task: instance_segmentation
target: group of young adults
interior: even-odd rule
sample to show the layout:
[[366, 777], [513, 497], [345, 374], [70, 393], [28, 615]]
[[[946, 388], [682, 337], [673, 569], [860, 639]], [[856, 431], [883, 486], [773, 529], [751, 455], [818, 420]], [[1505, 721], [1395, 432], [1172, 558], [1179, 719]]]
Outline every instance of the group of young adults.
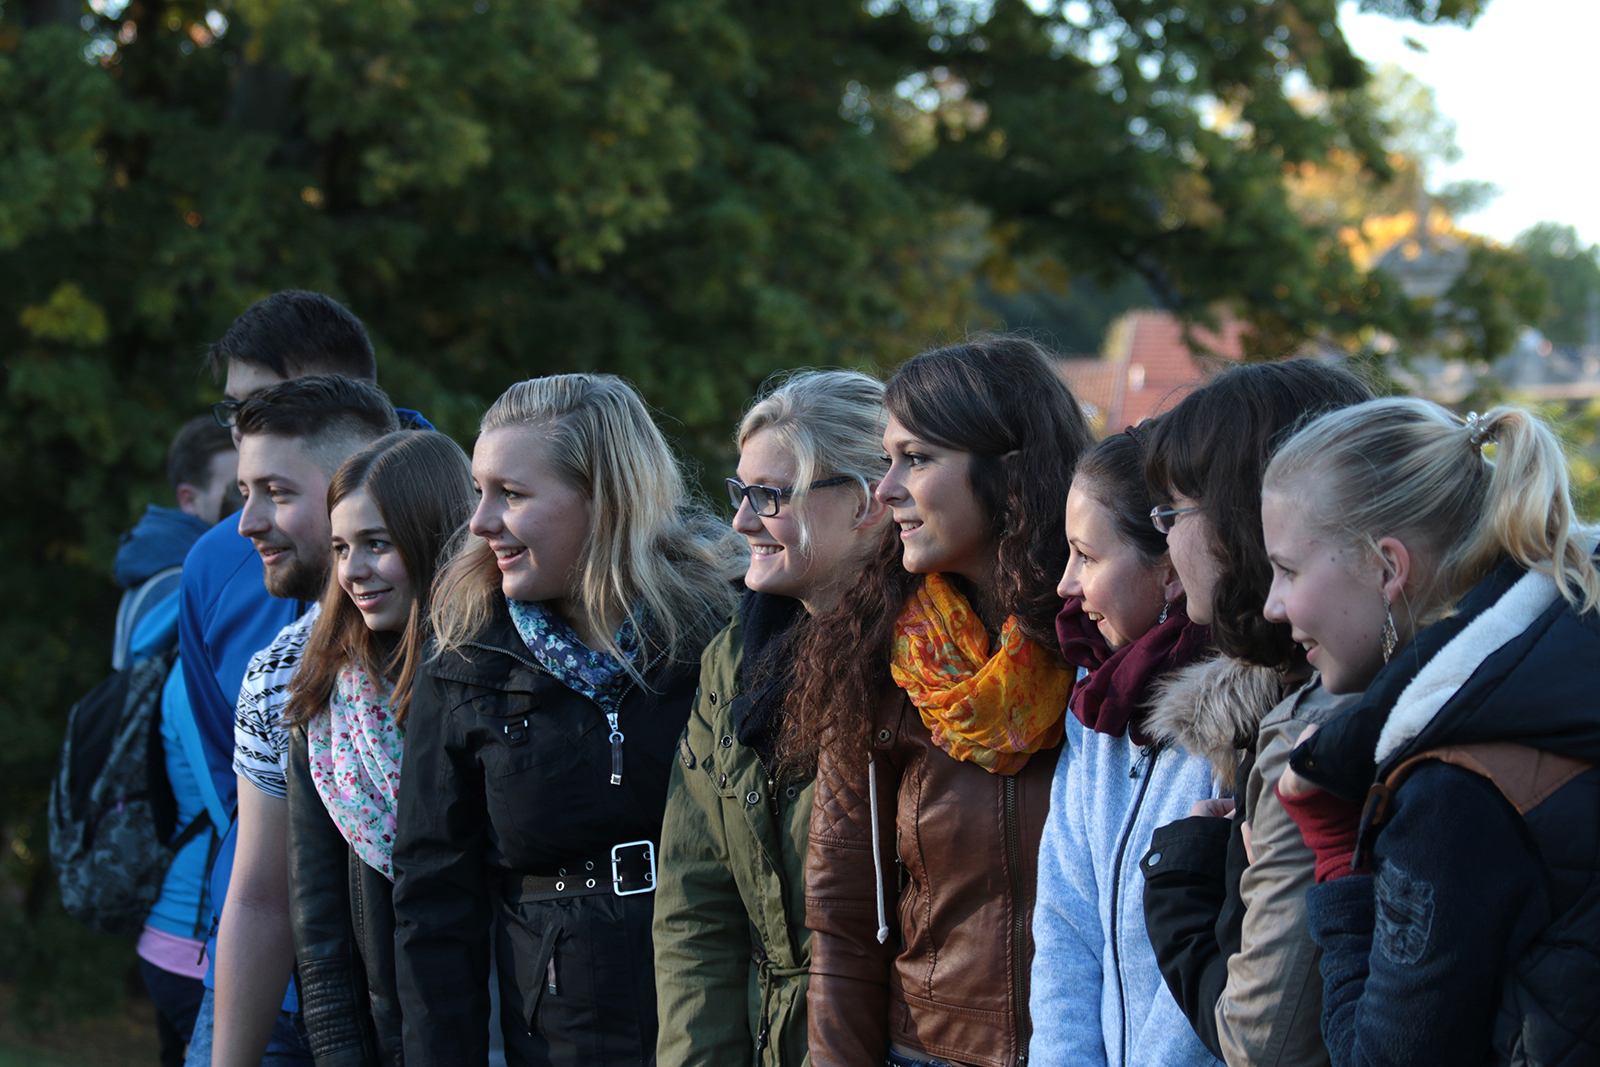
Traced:
[[213, 351], [238, 449], [241, 516], [200, 537], [183, 568], [182, 671], [207, 743], [207, 786], [237, 810], [211, 880], [221, 916], [190, 1064], [556, 1065], [1080, 1065], [1592, 1063], [1600, 1050], [1600, 709], [1600, 585], [1593, 533], [1576, 523], [1562, 448], [1537, 416], [1510, 406], [1465, 420], [1425, 400], [1379, 399], [1343, 368], [1304, 359], [1228, 369], [1156, 419], [1098, 441], [1047, 351], [1021, 335], [984, 337], [911, 357], [885, 381], [837, 369], [789, 374], [754, 401], [737, 429], [731, 527], [696, 500], [668, 443], [631, 387], [607, 374], [556, 375], [515, 383], [486, 412], [471, 457], [371, 384], [371, 349], [349, 312], [314, 294], [282, 293], [251, 307]]

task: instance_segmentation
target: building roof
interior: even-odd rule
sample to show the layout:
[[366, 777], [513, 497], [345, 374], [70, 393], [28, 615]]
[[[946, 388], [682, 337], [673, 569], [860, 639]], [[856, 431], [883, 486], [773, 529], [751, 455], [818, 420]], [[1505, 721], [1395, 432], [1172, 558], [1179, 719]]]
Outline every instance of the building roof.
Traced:
[[1102, 433], [1116, 432], [1170, 408], [1201, 383], [1222, 362], [1242, 359], [1241, 337], [1245, 326], [1229, 316], [1219, 315], [1219, 329], [1215, 332], [1195, 327], [1196, 348], [1186, 343], [1182, 323], [1167, 311], [1138, 311], [1123, 315], [1108, 332], [1104, 355], [1097, 359], [1061, 360], [1059, 371]]

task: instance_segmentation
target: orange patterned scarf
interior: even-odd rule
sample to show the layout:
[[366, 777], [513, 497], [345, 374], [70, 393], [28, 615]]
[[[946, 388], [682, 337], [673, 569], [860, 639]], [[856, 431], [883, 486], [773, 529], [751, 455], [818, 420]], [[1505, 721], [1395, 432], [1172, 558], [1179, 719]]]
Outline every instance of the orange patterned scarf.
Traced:
[[1024, 637], [1015, 618], [1008, 619], [1002, 628], [998, 650], [991, 654], [989, 635], [968, 601], [940, 574], [930, 574], [904, 604], [896, 625], [891, 674], [917, 707], [936, 744], [956, 759], [973, 762], [993, 774], [1019, 773], [1032, 753], [1054, 746], [1063, 737], [1064, 717], [1075, 673], [1059, 664], [1043, 647]]

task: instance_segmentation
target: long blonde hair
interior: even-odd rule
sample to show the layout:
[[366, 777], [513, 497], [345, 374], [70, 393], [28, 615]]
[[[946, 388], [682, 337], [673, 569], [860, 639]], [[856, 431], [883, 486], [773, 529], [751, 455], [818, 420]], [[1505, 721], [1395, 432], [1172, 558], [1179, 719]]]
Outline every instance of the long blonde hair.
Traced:
[[[538, 427], [545, 436], [554, 474], [591, 500], [591, 526], [577, 566], [576, 608], [589, 631], [600, 635], [600, 651], [616, 658], [637, 677], [638, 671], [617, 646], [607, 620], [623, 614], [649, 643], [675, 661], [694, 661], [738, 601], [733, 581], [743, 573], [745, 554], [736, 534], [690, 498], [678, 461], [634, 389], [613, 375], [565, 374], [527, 380], [511, 386], [490, 408], [481, 422], [479, 435], [497, 430]], [[494, 554], [482, 537], [464, 536], [438, 577], [433, 600], [433, 623], [441, 652], [460, 648], [487, 625], [503, 592]]]
[[[1388, 397], [1325, 414], [1295, 434], [1275, 455], [1264, 477], [1264, 487], [1302, 502], [1321, 528], [1351, 543], [1372, 547], [1385, 535], [1414, 540], [1435, 555], [1434, 574], [1412, 607], [1423, 623], [1451, 610], [1459, 598], [1505, 558], [1552, 576], [1563, 598], [1584, 612], [1600, 604], [1600, 581], [1585, 539], [1577, 535], [1565, 457], [1554, 434], [1535, 413], [1505, 405], [1467, 421], [1429, 400]], [[1484, 454], [1484, 444], [1494, 444], [1493, 460]]]
[[795, 459], [795, 487], [789, 503], [798, 519], [801, 552], [809, 550], [813, 534], [803, 505], [812, 482], [835, 476], [852, 477], [869, 498], [873, 483], [880, 481], [888, 469], [881, 442], [888, 415], [883, 406], [884, 383], [861, 372], [842, 370], [806, 370], [772, 379], [741, 421], [735, 440], [740, 453], [756, 433], [771, 432], [777, 445]]

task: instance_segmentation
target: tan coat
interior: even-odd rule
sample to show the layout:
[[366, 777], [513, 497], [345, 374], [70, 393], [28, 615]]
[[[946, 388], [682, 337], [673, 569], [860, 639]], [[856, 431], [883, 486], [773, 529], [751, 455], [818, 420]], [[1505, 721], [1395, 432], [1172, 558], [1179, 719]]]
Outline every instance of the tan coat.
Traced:
[[[1249, 821], [1254, 861], [1245, 869], [1237, 887], [1227, 887], [1245, 907], [1239, 950], [1226, 959], [1226, 985], [1214, 1008], [1217, 1037], [1228, 1067], [1322, 1067], [1330, 1061], [1321, 1033], [1322, 982], [1319, 968], [1320, 952], [1308, 934], [1304, 896], [1313, 883], [1314, 856], [1275, 796], [1275, 786], [1302, 731], [1310, 724], [1328, 722], [1353, 704], [1358, 697], [1328, 695], [1316, 676], [1272, 707], [1255, 726], [1257, 757], [1247, 779], [1236, 790], [1239, 817]], [[1265, 678], [1271, 675], [1221, 659], [1185, 671], [1181, 681], [1196, 693], [1210, 693], [1213, 699], [1183, 701], [1183, 691], [1169, 693], [1152, 733], [1173, 738], [1195, 751], [1208, 753], [1219, 773], [1231, 778], [1238, 741], [1250, 739], [1250, 707], [1259, 707], [1260, 693], [1253, 692], [1245, 699], [1215, 700], [1234, 689], [1223, 681], [1243, 671]]]

